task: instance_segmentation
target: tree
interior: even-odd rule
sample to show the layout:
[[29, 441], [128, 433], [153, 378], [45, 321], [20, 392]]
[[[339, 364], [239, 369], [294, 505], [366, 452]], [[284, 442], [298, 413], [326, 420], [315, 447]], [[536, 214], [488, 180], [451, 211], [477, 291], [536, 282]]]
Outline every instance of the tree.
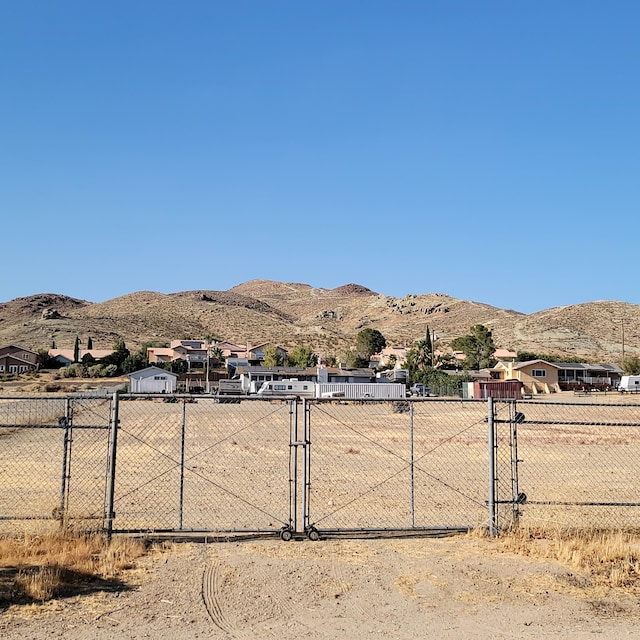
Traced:
[[379, 330], [369, 328], [365, 328], [358, 333], [356, 339], [356, 355], [368, 362], [373, 354], [379, 353], [387, 345], [386, 340]]
[[80, 342], [78, 336], [76, 336], [74, 344], [73, 359], [74, 363], [80, 362], [79, 361], [79, 354], [80, 350], [79, 346]]
[[623, 369], [627, 375], [640, 375], [640, 358], [636, 355], [626, 357], [623, 363]]
[[287, 363], [289, 366], [306, 367], [315, 367], [318, 362], [318, 356], [308, 347], [300, 345], [287, 353]]
[[122, 365], [125, 360], [130, 354], [129, 350], [127, 349], [124, 341], [120, 339], [114, 344], [112, 353], [101, 359], [101, 364], [107, 365], [112, 364], [116, 365], [118, 367], [118, 371], [122, 371]]
[[424, 347], [426, 354], [425, 354], [428, 360], [428, 364], [433, 367], [434, 363], [434, 359], [433, 346], [431, 334], [429, 327], [427, 325], [426, 331], [425, 342]]
[[93, 345], [91, 336], [89, 336], [87, 342], [87, 350], [89, 350], [93, 349]]
[[223, 363], [225, 359], [222, 349], [217, 346], [211, 349], [210, 354], [212, 364], [217, 366]]
[[496, 347], [492, 336], [492, 332], [483, 325], [478, 324], [470, 327], [470, 334], [453, 339], [450, 345], [452, 349], [462, 351], [466, 357], [464, 364], [465, 368], [477, 370], [494, 366], [496, 361], [493, 357]]
[[262, 363], [263, 366], [270, 367], [282, 366], [284, 362], [284, 357], [282, 351], [276, 347], [272, 345], [267, 345], [264, 349], [263, 353], [264, 355]]
[[38, 356], [38, 360], [39, 368], [47, 369], [60, 368], [61, 363], [50, 356], [48, 349], [37, 349]]

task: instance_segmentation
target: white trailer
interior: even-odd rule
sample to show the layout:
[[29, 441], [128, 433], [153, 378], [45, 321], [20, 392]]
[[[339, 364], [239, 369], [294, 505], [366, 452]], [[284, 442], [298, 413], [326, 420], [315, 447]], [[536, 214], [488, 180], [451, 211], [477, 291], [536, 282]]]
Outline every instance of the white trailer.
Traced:
[[348, 383], [318, 383], [316, 397], [320, 398], [335, 397], [342, 397], [346, 399], [365, 399], [369, 398], [380, 399], [402, 399], [406, 398], [406, 388], [404, 384], [396, 383]]
[[369, 398], [380, 399], [398, 399], [406, 397], [405, 385], [396, 383], [316, 383], [308, 381], [290, 380], [286, 379], [278, 381], [266, 381], [258, 391], [257, 395], [266, 397], [281, 396], [292, 396], [318, 398], [330, 398], [363, 399]]
[[640, 375], [626, 375], [621, 377], [617, 390], [621, 392], [640, 392]]

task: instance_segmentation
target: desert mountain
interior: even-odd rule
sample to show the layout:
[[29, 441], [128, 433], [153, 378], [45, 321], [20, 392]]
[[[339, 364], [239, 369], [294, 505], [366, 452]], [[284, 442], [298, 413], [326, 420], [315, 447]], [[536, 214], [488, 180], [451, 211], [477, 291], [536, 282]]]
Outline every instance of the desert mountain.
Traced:
[[427, 326], [436, 332], [439, 347], [466, 333], [473, 324], [483, 324], [492, 330], [496, 344], [503, 348], [558, 355], [568, 360], [585, 359], [597, 362], [620, 362], [623, 349], [623, 332], [625, 355], [640, 354], [640, 306], [618, 301], [599, 301], [553, 308], [528, 315], [476, 302], [457, 299], [441, 293], [410, 294], [400, 299], [383, 295], [356, 284], [349, 284], [333, 289], [314, 288], [306, 284], [253, 280], [224, 291], [202, 290], [165, 294], [143, 291], [96, 303], [56, 294], [40, 294], [0, 303], [0, 344], [15, 343], [32, 349], [49, 348], [54, 341], [58, 348], [72, 348], [77, 334], [83, 343], [91, 336], [94, 348], [109, 348], [121, 337], [130, 349], [150, 341], [162, 343], [178, 337], [210, 338], [254, 345], [269, 341], [288, 347], [300, 344], [310, 345], [318, 353], [334, 355], [353, 344], [357, 332], [366, 327], [378, 329], [387, 339], [388, 344], [409, 346], [424, 336]]

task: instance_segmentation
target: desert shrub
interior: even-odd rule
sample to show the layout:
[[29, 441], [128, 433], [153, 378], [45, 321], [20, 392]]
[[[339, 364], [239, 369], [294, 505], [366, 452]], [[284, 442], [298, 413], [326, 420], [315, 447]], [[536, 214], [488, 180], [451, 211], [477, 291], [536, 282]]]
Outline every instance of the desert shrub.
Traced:
[[88, 372], [86, 367], [81, 363], [76, 363], [62, 369], [61, 370], [63, 377], [70, 378], [81, 378], [88, 377]]
[[111, 377], [116, 376], [118, 372], [118, 366], [113, 364], [109, 364], [104, 366], [104, 376], [107, 377]]
[[99, 378], [105, 376], [104, 371], [105, 367], [102, 365], [96, 364], [98, 365], [93, 365], [88, 367], [87, 371], [89, 377], [94, 378]]

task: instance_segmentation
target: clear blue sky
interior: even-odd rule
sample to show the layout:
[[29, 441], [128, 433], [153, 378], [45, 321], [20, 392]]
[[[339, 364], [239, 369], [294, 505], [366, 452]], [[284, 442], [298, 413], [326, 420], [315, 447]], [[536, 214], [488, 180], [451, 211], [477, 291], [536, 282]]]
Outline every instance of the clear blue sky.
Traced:
[[640, 286], [632, 274], [638, 259], [640, 184], [640, 3], [636, 0], [227, 0], [112, 0], [103, 3], [74, 0], [0, 1], [0, 202], [2, 241], [0, 301], [50, 291], [98, 302], [140, 290], [171, 292], [193, 289], [223, 290], [253, 278], [301, 282], [326, 289], [353, 282], [390, 296], [435, 292], [529, 313], [555, 306], [607, 299], [640, 303]]

